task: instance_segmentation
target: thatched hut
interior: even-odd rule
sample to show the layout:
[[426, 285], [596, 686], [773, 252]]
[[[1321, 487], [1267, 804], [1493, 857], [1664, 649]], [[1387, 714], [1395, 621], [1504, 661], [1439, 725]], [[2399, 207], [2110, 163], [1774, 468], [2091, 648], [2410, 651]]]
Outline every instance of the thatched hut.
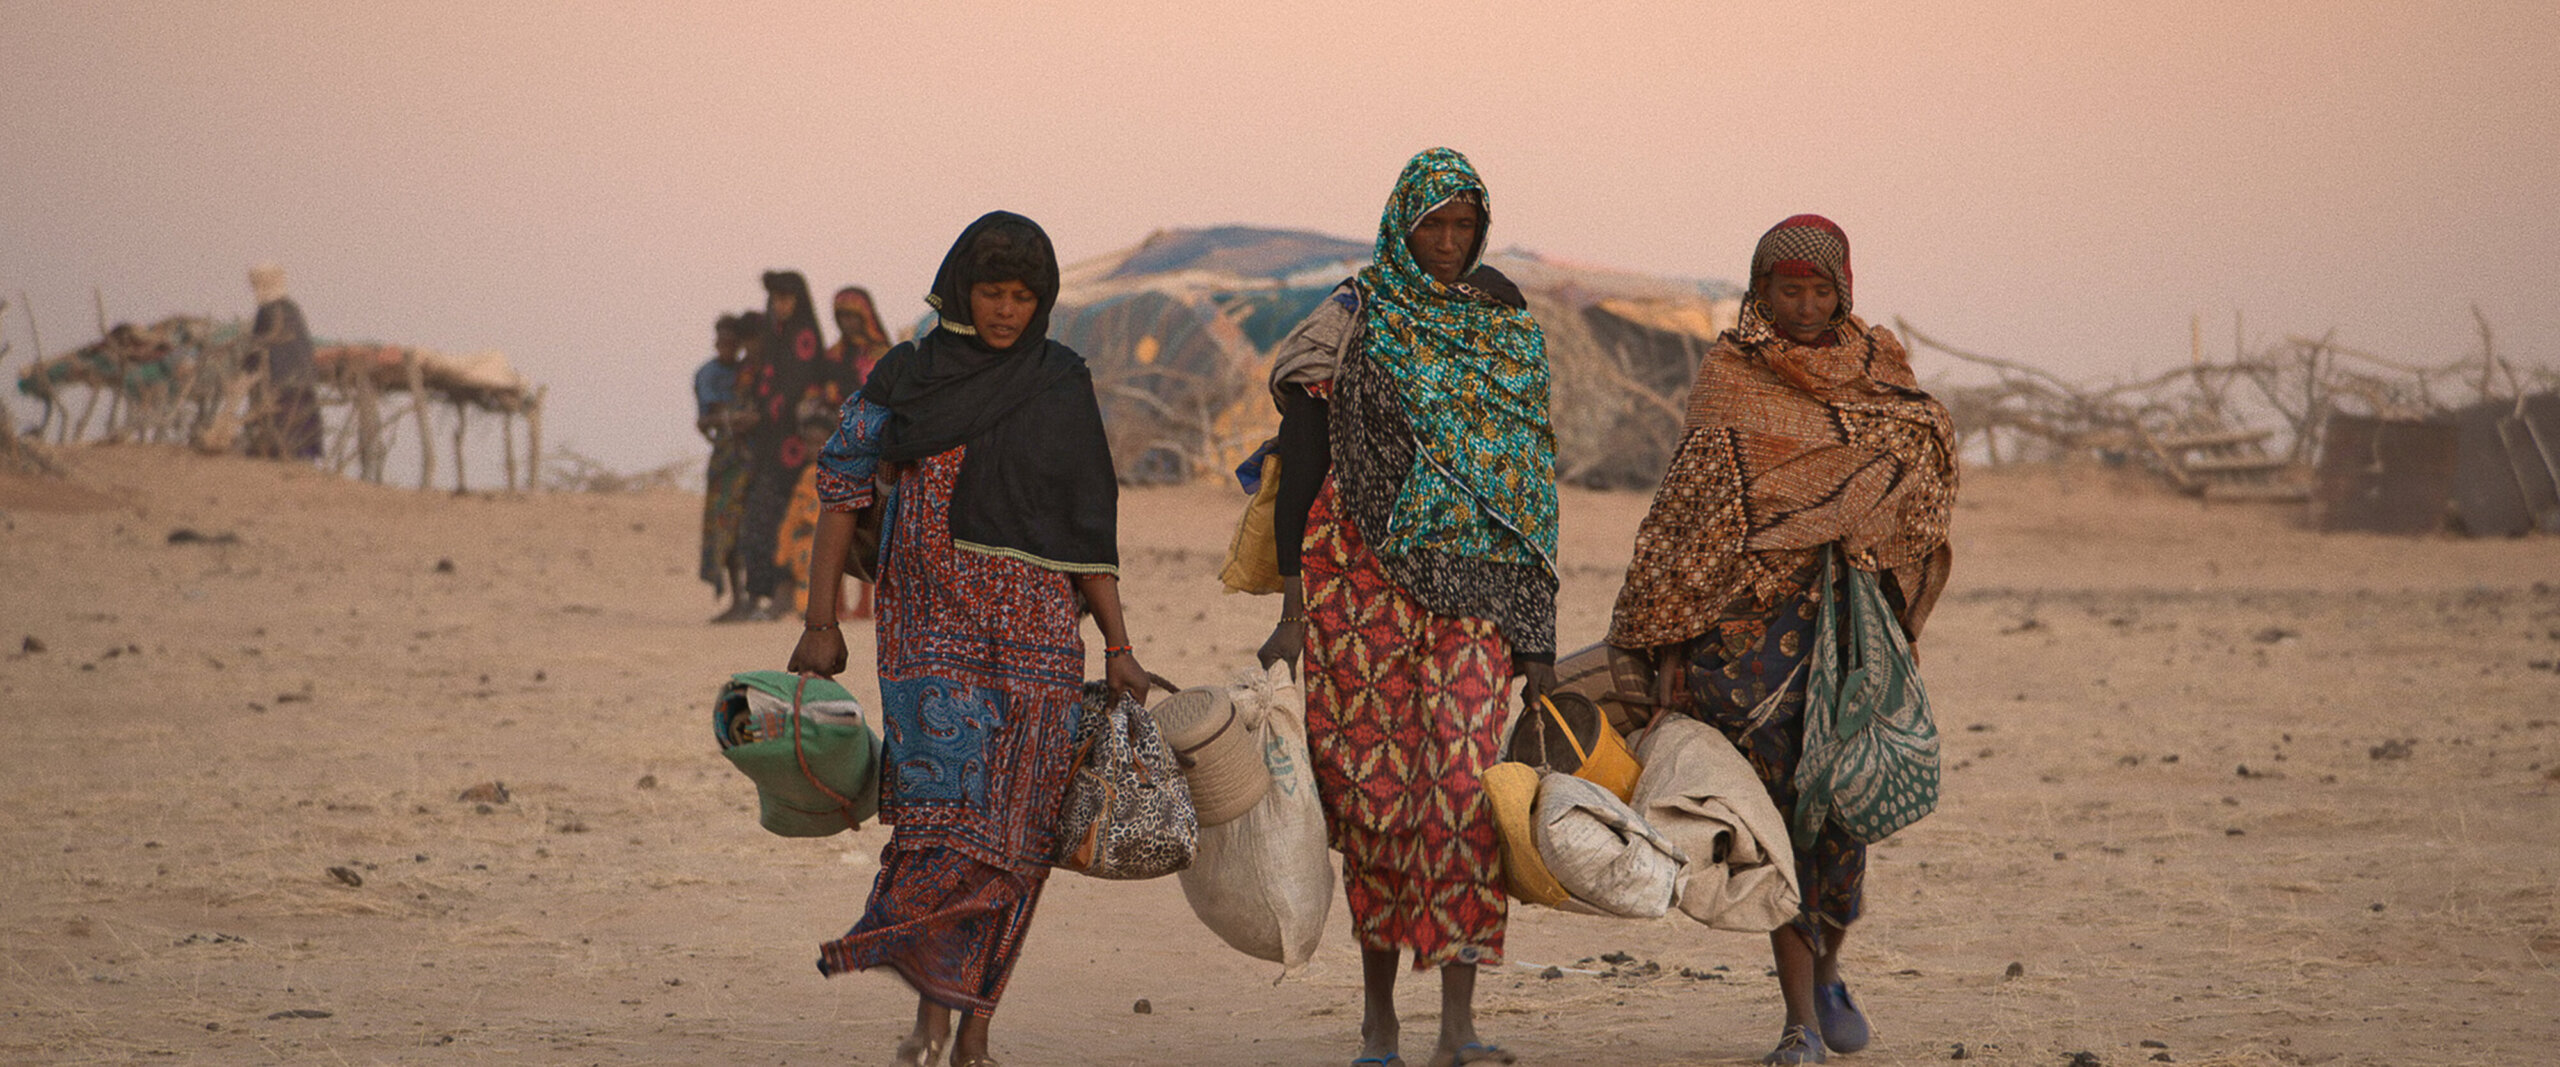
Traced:
[[[1305, 231], [1220, 227], [1156, 232], [1138, 244], [1068, 267], [1051, 331], [1091, 363], [1123, 481], [1142, 484], [1184, 480], [1233, 465], [1271, 432], [1277, 421], [1263, 387], [1272, 347], [1338, 283], [1366, 263], [1369, 245]], [[1656, 481], [1678, 439], [1683, 401], [1698, 362], [1719, 328], [1732, 322], [1738, 290], [1728, 284], [1659, 278], [1560, 262], [1512, 249], [1487, 260], [1520, 283], [1548, 336], [1562, 480], [1588, 486], [1641, 487]]]

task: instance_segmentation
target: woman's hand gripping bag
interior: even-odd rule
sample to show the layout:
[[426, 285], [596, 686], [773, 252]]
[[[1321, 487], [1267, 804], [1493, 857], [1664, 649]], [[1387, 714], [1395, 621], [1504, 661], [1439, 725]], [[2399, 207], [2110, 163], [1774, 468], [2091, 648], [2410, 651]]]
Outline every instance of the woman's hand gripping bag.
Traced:
[[1193, 863], [1178, 876], [1186, 898], [1200, 920], [1230, 946], [1253, 957], [1283, 964], [1284, 976], [1307, 963], [1318, 945], [1334, 890], [1334, 869], [1327, 852], [1325, 826], [1305, 739], [1303, 695], [1285, 663], [1242, 674], [1229, 692], [1239, 715], [1254, 716], [1270, 781], [1268, 790], [1250, 810], [1232, 821], [1202, 828]]
[[1600, 706], [1586, 697], [1570, 692], [1553, 692], [1516, 718], [1505, 744], [1505, 761], [1576, 776], [1601, 785], [1622, 801], [1630, 800], [1642, 767]]
[[1687, 855], [1651, 827], [1606, 787], [1572, 775], [1549, 773], [1540, 782], [1534, 825], [1537, 849], [1554, 878], [1571, 894], [1574, 902], [1602, 914], [1631, 918], [1659, 918], [1670, 911], [1678, 875], [1689, 864]]
[[1786, 819], [1772, 803], [1751, 765], [1717, 729], [1684, 715], [1666, 715], [1645, 736], [1638, 751], [1644, 767], [1631, 806], [1642, 819], [1690, 858], [1675, 879], [1673, 903], [1681, 912], [1715, 929], [1764, 933], [1786, 923], [1799, 912], [1801, 896]]

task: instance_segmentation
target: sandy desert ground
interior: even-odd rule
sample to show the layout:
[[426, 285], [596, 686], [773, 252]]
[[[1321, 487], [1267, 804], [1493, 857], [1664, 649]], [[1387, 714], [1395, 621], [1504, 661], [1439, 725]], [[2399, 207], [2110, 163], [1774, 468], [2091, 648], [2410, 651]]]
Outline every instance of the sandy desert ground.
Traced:
[[[692, 576], [699, 497], [677, 494], [452, 497], [353, 484], [303, 470], [138, 446], [73, 450], [66, 482], [0, 477], [0, 871], [0, 1062], [884, 1063], [913, 1001], [891, 978], [820, 979], [813, 949], [857, 918], [883, 830], [814, 841], [773, 838], [755, 827], [752, 789], [712, 751], [707, 698], [729, 671], [782, 664], [796, 625], [705, 626], [714, 604]], [[1958, 577], [1922, 648], [1950, 759], [1943, 808], [1879, 850], [1847, 965], [1879, 1035], [1851, 1064], [1994, 1063], [2405, 1065], [2560, 1064], [2560, 542], [2315, 536], [2266, 507], [2204, 506], [2092, 471], [1970, 471], [1957, 523]], [[1008, 1063], [1335, 1065], [1352, 1056], [1357, 973], [1339, 915], [1315, 964], [1292, 979], [1226, 948], [1194, 920], [1172, 880], [1124, 885], [1058, 875], [995, 1030]], [[1483, 1028], [1536, 1065], [1747, 1063], [1777, 1037], [1779, 1010], [1764, 939], [1668, 921], [1610, 921], [1521, 908], [1510, 929], [1513, 966], [1486, 977]], [[1124, 496], [1125, 591], [1147, 665], [1180, 681], [1208, 681], [1245, 664], [1276, 613], [1269, 602], [1219, 595], [1213, 574], [1241, 496], [1204, 485]], [[1562, 634], [1572, 643], [1600, 635], [1644, 497], [1568, 492]], [[1408, 1035], [1429, 1033], [1432, 984], [1407, 981]], [[869, 699], [867, 634], [846, 680]], [[504, 782], [505, 803], [461, 799], [485, 782]]]

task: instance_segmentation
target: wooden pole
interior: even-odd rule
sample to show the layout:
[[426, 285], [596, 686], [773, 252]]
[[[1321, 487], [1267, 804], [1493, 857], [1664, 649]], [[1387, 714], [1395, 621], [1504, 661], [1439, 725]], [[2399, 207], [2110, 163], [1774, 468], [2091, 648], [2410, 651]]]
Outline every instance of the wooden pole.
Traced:
[[541, 488], [542, 440], [542, 414], [547, 390], [546, 386], [536, 387], [527, 410], [528, 458], [528, 489], [537, 491]]
[[91, 385], [76, 426], [71, 429], [66, 440], [71, 441], [85, 440], [86, 430], [97, 405], [100, 387]]
[[[35, 429], [34, 437], [41, 443], [43, 435], [55, 422], [57, 413], [62, 406], [49, 381], [40, 375], [37, 379], [42, 391], [37, 394], [45, 403], [44, 416]], [[25, 311], [34, 351], [34, 369], [42, 369], [46, 355], [37, 318], [32, 309], [31, 298], [22, 289], [17, 302]]]
[[453, 403], [456, 424], [453, 434], [454, 461], [456, 476], [456, 496], [467, 493], [466, 475], [463, 446], [465, 433], [467, 429], [467, 406], [458, 396]]
[[420, 491], [431, 487], [434, 471], [434, 440], [432, 436], [427, 394], [420, 360], [415, 350], [411, 349], [403, 352], [404, 369], [410, 393], [420, 441], [421, 458]]
[[110, 395], [103, 436], [108, 442], [121, 443], [123, 439], [123, 402], [127, 388], [125, 358], [120, 345], [108, 340], [103, 347], [115, 369], [115, 380]]
[[[14, 415], [5, 404], [0, 404], [0, 453], [15, 457], [19, 452], [18, 429]], [[5, 330], [0, 330], [0, 362], [4, 362], [11, 349], [11, 345], [5, 337]], [[0, 297], [0, 323], [5, 323], [8, 300]]]
[[41, 339], [40, 329], [33, 311], [31, 301], [23, 289], [20, 294], [18, 303], [25, 311], [29, 324], [29, 329], [34, 348], [34, 354], [38, 363], [42, 363], [47, 357]]
[[375, 377], [375, 356], [368, 355], [365, 368], [357, 375], [354, 385], [355, 416], [358, 440], [358, 475], [361, 481], [379, 484], [382, 479], [383, 444], [379, 385]]
[[[334, 437], [325, 450], [325, 458], [333, 475], [342, 476], [350, 462], [357, 461], [359, 448], [356, 438], [358, 421], [354, 414], [350, 377], [350, 364], [342, 361], [332, 375], [331, 387], [339, 395], [346, 398], [350, 410], [341, 420]], [[320, 401], [315, 394], [315, 406], [324, 412], [329, 405]], [[327, 431], [324, 422], [323, 432], [326, 437]]]
[[507, 493], [513, 494], [518, 491], [518, 469], [514, 431], [514, 412], [511, 407], [501, 411], [502, 448]]
[[2481, 393], [2484, 400], [2492, 398], [2489, 392], [2490, 372], [2496, 369], [2503, 369], [2511, 391], [2515, 394], [2518, 416], [2521, 417], [2525, 393], [2511, 366], [2497, 356], [2494, 349], [2494, 339], [2492, 327], [2475, 302], [2471, 307], [2480, 338], [2484, 364]]

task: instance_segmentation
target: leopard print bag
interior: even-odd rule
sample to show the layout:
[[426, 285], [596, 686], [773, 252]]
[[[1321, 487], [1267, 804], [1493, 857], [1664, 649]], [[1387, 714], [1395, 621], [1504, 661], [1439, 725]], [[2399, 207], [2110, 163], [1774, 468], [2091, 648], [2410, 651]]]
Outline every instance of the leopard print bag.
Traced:
[[1114, 699], [1107, 685], [1088, 682], [1079, 705], [1079, 755], [1061, 815], [1055, 866], [1106, 879], [1137, 881], [1176, 873], [1189, 867], [1196, 852], [1199, 824], [1186, 781], [1173, 752], [1159, 734], [1153, 716], [1132, 699]]

